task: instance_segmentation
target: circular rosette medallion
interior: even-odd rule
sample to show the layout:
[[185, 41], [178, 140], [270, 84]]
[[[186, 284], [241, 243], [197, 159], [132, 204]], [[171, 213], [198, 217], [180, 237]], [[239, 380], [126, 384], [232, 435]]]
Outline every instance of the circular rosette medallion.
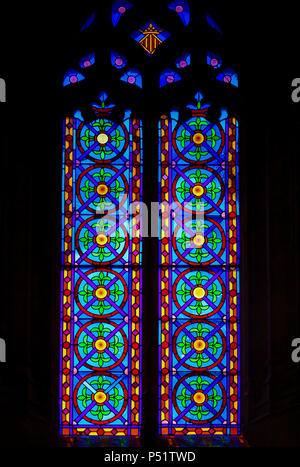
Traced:
[[110, 370], [120, 365], [126, 356], [128, 345], [125, 333], [120, 324], [116, 324], [109, 321], [88, 323], [82, 326], [75, 337], [75, 352], [79, 362], [76, 366], [77, 370], [83, 366], [95, 370], [103, 369], [106, 370]]
[[126, 201], [128, 194], [128, 184], [126, 179], [121, 170], [111, 167], [105, 166], [94, 167], [85, 169], [78, 179], [77, 186], [77, 195], [79, 200], [83, 207], [79, 208], [79, 212], [84, 209], [85, 209], [93, 213], [98, 213], [110, 212], [120, 208]]
[[106, 162], [112, 162], [122, 156], [127, 148], [129, 139], [127, 130], [124, 124], [116, 124], [111, 121], [104, 119], [99, 119], [89, 124], [81, 123], [79, 126], [77, 133], [77, 144], [83, 156], [79, 159], [86, 158], [95, 162], [99, 161]]
[[200, 271], [192, 270], [185, 270], [176, 277], [172, 290], [173, 300], [178, 310], [174, 313], [179, 319], [181, 314], [194, 318], [197, 317], [206, 318], [220, 312], [225, 302], [226, 294], [225, 284], [220, 276], [220, 272], [216, 272], [205, 270]]
[[191, 423], [204, 424], [210, 423], [216, 420], [220, 423], [225, 422], [225, 414], [223, 413], [226, 405], [226, 394], [225, 389], [221, 381], [217, 377], [210, 374], [192, 374], [181, 378], [176, 384], [173, 391], [173, 404], [178, 415], [174, 414], [174, 418], [177, 424], [181, 424], [185, 422]]
[[205, 218], [203, 221], [199, 220], [198, 221], [190, 219], [186, 220], [175, 228], [172, 241], [174, 250], [181, 260], [189, 264], [196, 265], [200, 263], [203, 265], [208, 265], [214, 263], [219, 264], [224, 262], [223, 254], [225, 249], [225, 235], [223, 230], [219, 223], [213, 219], [209, 218]]
[[106, 216], [100, 219], [90, 218], [83, 222], [80, 226], [76, 234], [76, 247], [81, 258], [76, 259], [78, 264], [84, 260], [90, 264], [98, 265], [99, 264], [107, 265], [114, 263], [122, 258], [123, 263], [126, 262], [126, 259], [129, 240], [127, 231], [123, 224], [117, 224], [115, 219]]
[[126, 421], [122, 416], [126, 408], [128, 397], [126, 388], [122, 380], [118, 381], [120, 375], [114, 375], [104, 372], [85, 375], [76, 386], [74, 393], [74, 403], [76, 410], [79, 415], [74, 417], [75, 422], [79, 425], [87, 422], [93, 424], [97, 424], [101, 425], [113, 422], [119, 418], [122, 424]]
[[210, 213], [221, 207], [223, 210], [222, 202], [224, 198], [224, 185], [221, 176], [214, 170], [210, 168], [205, 168], [193, 167], [184, 169], [178, 174], [177, 174], [173, 182], [172, 189], [173, 197], [177, 204], [186, 211], [191, 213], [200, 212]]
[[214, 161], [220, 162], [222, 159], [221, 153], [224, 147], [225, 139], [223, 128], [219, 123], [213, 124], [209, 122], [203, 117], [199, 116], [195, 116], [186, 122], [182, 123], [179, 122], [174, 130], [172, 139], [175, 150], [182, 160], [191, 163], [199, 162], [202, 163], [206, 163]]
[[107, 318], [115, 315], [119, 313], [123, 316], [125, 313], [123, 309], [126, 303], [128, 296], [128, 291], [126, 283], [122, 275], [115, 271], [104, 269], [99, 270], [93, 270], [83, 275], [82, 271], [80, 277], [76, 284], [75, 291], [75, 297], [77, 304], [82, 312], [93, 317], [102, 317]]
[[[178, 362], [180, 362], [180, 366], [193, 370], [199, 369], [208, 370], [219, 365], [218, 369], [224, 370], [224, 365], [220, 363], [224, 357], [226, 349], [226, 342], [224, 334], [220, 328], [224, 323], [220, 325], [205, 321], [196, 321], [191, 324], [186, 323], [179, 327], [176, 331], [173, 338], [173, 349], [174, 355]], [[176, 369], [178, 366], [176, 363]]]

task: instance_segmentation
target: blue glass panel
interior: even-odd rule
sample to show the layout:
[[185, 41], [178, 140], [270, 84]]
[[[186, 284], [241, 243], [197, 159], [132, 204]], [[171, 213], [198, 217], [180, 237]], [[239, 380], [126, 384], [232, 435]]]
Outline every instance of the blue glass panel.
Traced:
[[133, 4], [124, 0], [116, 0], [113, 5], [112, 10], [112, 20], [113, 26], [116, 26], [122, 16], [125, 12], [133, 7]]
[[175, 63], [177, 67], [177, 68], [182, 69], [187, 68], [185, 67], [190, 66], [191, 62], [191, 57], [190, 53], [186, 53], [185, 55], [177, 59]]
[[222, 81], [225, 83], [230, 84], [234, 86], [238, 87], [238, 77], [235, 71], [231, 69], [225, 69], [220, 72], [220, 73], [216, 78], [218, 79], [216, 80]]
[[163, 71], [160, 77], [160, 87], [162, 87], [168, 84], [171, 84], [179, 81], [182, 79], [178, 73], [171, 69], [167, 69]]
[[95, 13], [93, 13], [84, 24], [81, 28], [80, 31], [81, 32], [86, 29], [94, 22], [95, 18]]
[[95, 54], [93, 53], [82, 58], [79, 63], [80, 67], [84, 69], [85, 68], [87, 68], [95, 64]]
[[141, 74], [138, 70], [134, 69], [130, 69], [120, 78], [121, 80], [122, 81], [132, 85], [138, 86], [138, 87], [142, 88], [142, 78]]
[[177, 13], [185, 26], [189, 25], [190, 19], [190, 11], [188, 3], [186, 0], [175, 0], [168, 6], [169, 8]]
[[207, 64], [211, 66], [216, 69], [220, 68], [221, 64], [222, 66], [222, 61], [220, 57], [219, 57], [213, 53], [212, 52], [208, 52], [207, 57]]
[[196, 96], [196, 104], [188, 106], [192, 115], [188, 120], [180, 120], [178, 111], [172, 111], [170, 117], [162, 116], [159, 127], [159, 201], [165, 207], [160, 210], [159, 263], [160, 274], [159, 291], [159, 353], [160, 357], [159, 376], [160, 387], [159, 402], [159, 433], [165, 436], [194, 436], [203, 435], [238, 436], [240, 432], [239, 291], [239, 224], [238, 193], [238, 123], [235, 118], [230, 118], [223, 109], [220, 120], [212, 122], [208, 120], [208, 104], [203, 105], [200, 91]]
[[62, 194], [62, 239], [60, 389], [60, 433], [65, 436], [103, 437], [136, 437], [140, 436], [141, 418], [141, 374], [142, 370], [141, 353], [142, 334], [141, 329], [141, 284], [142, 240], [140, 216], [128, 208], [136, 202], [141, 207], [142, 169], [142, 129], [140, 120], [131, 116], [131, 110], [124, 111], [124, 118], [117, 122], [110, 120], [110, 110], [114, 105], [107, 103], [107, 94], [103, 91], [99, 96], [100, 103], [91, 104], [97, 118], [93, 121], [84, 121], [79, 110], [75, 112], [76, 118], [66, 116], [64, 127]]
[[222, 34], [222, 30], [220, 28], [209, 14], [207, 12], [207, 16], [206, 18], [209, 25], [220, 33]]
[[111, 53], [111, 63], [115, 68], [120, 69], [124, 68], [126, 66], [127, 60], [125, 57], [113, 51]]
[[79, 72], [75, 70], [70, 70], [65, 73], [63, 81], [63, 86], [67, 86], [67, 85], [76, 83], [81, 81], [85, 79], [85, 77]]

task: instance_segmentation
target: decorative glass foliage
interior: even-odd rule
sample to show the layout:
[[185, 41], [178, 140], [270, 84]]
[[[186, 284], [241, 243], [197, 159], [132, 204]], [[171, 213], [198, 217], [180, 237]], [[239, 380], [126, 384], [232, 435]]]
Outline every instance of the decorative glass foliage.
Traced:
[[120, 77], [121, 81], [128, 83], [128, 84], [137, 86], [141, 88], [142, 88], [142, 76], [140, 72], [138, 70], [134, 69], [129, 69], [121, 78]]
[[238, 77], [235, 71], [231, 69], [225, 69], [221, 71], [216, 78], [217, 80], [222, 81], [225, 83], [230, 84], [234, 86], [238, 87]]
[[95, 64], [95, 54], [93, 53], [85, 57], [80, 60], [80, 67], [84, 69], [85, 68], [87, 68]]
[[68, 436], [93, 436], [97, 435], [138, 436], [140, 432], [141, 392], [140, 384], [141, 374], [141, 245], [139, 215], [130, 213], [129, 206], [134, 203], [141, 208], [142, 135], [141, 120], [131, 117], [129, 111], [122, 122], [114, 122], [109, 119], [109, 112], [112, 107], [105, 104], [106, 95], [101, 95], [100, 104], [93, 104], [97, 117], [93, 122], [84, 122], [80, 112], [76, 112], [76, 117], [66, 117], [64, 127], [63, 180], [62, 191], [62, 281], [61, 312], [60, 426], [61, 434]]
[[208, 12], [206, 16], [207, 22], [213, 29], [214, 29], [221, 34], [222, 34], [222, 30], [220, 28], [213, 19], [209, 13]]
[[177, 59], [175, 63], [178, 69], [183, 69], [191, 65], [191, 57], [190, 53], [186, 53], [185, 55]]
[[127, 59], [123, 56], [113, 51], [111, 53], [111, 63], [115, 68], [120, 69], [124, 68], [125, 67], [127, 63]]
[[188, 2], [185, 0], [176, 0], [171, 3], [170, 3], [168, 7], [172, 10], [174, 10], [179, 16], [185, 26], [189, 26], [188, 25], [190, 21], [190, 11]]
[[[95, 114], [97, 115], [103, 113], [110, 113], [111, 111], [115, 106], [113, 103], [108, 103], [107, 101], [108, 97], [107, 93], [103, 92], [99, 94], [99, 104], [98, 102], [94, 103], [92, 103], [92, 108]], [[83, 118], [77, 117], [78, 113], [78, 110], [77, 112], [74, 116], [82, 120], [83, 120]]]
[[173, 70], [171, 69], [165, 69], [160, 76], [160, 87], [162, 87], [168, 84], [171, 84], [177, 82], [182, 79], [181, 78], [180, 75]]
[[138, 30], [133, 32], [131, 35], [132, 38], [141, 45], [148, 54], [149, 55], [153, 55], [159, 45], [163, 43], [171, 34], [158, 26], [152, 21], [148, 21], [145, 25]]
[[160, 360], [159, 428], [162, 435], [238, 435], [240, 430], [239, 341], [239, 251], [238, 148], [238, 124], [235, 118], [226, 118], [214, 123], [208, 121], [206, 115], [209, 105], [201, 105], [202, 96], [198, 93], [196, 105], [191, 105], [191, 118], [186, 121], [179, 121], [177, 112], [171, 112], [171, 118], [162, 117], [159, 126], [160, 152], [160, 164], [159, 173], [161, 213], [160, 218], [160, 267], [159, 306]]
[[133, 4], [127, 1], [123, 0], [118, 0], [114, 1], [112, 9], [112, 20], [113, 26], [116, 26], [119, 21], [125, 12], [133, 7]]
[[85, 77], [79, 72], [75, 70], [70, 70], [65, 73], [63, 81], [63, 86], [65, 86], [79, 82], [85, 79]]
[[219, 69], [222, 64], [222, 61], [220, 57], [219, 57], [213, 53], [212, 52], [208, 52], [207, 57], [207, 64], [211, 66], [215, 69]]

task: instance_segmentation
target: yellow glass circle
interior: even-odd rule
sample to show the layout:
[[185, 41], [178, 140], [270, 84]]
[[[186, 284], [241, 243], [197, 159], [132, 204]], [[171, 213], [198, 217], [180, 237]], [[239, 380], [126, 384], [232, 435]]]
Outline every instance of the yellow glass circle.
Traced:
[[105, 184], [101, 184], [99, 185], [98, 185], [97, 189], [97, 193], [102, 196], [105, 196], [108, 192], [108, 188]]
[[194, 394], [193, 398], [195, 402], [197, 405], [201, 405], [205, 402], [206, 398], [204, 394], [202, 393], [204, 392], [198, 391]]
[[108, 240], [105, 234], [99, 234], [96, 239], [97, 243], [101, 246], [107, 245], [106, 244]]
[[96, 297], [100, 300], [104, 300], [107, 296], [108, 294], [107, 290], [103, 287], [99, 287], [96, 291], [95, 293]]
[[97, 136], [97, 140], [99, 144], [104, 145], [107, 143], [109, 138], [108, 137], [106, 133], [101, 133]]
[[206, 347], [206, 345], [203, 339], [199, 338], [195, 340], [193, 346], [197, 353], [201, 353]]
[[195, 185], [192, 189], [192, 193], [193, 193], [195, 197], [201, 197], [203, 195], [204, 191], [203, 187], [200, 185]]
[[193, 290], [193, 294], [196, 299], [201, 300], [205, 295], [205, 289], [204, 289], [201, 287], [197, 287]]
[[95, 348], [100, 352], [105, 352], [103, 351], [107, 348], [107, 344], [106, 342], [103, 338], [99, 338], [95, 343]]
[[97, 391], [94, 395], [94, 399], [98, 405], [103, 405], [106, 400], [106, 394], [102, 391]]
[[202, 133], [198, 132], [193, 135], [193, 142], [197, 145], [201, 145], [203, 143], [204, 139], [204, 135]]
[[196, 247], [202, 247], [205, 241], [205, 239], [203, 235], [202, 234], [198, 234], [194, 237], [193, 242]]

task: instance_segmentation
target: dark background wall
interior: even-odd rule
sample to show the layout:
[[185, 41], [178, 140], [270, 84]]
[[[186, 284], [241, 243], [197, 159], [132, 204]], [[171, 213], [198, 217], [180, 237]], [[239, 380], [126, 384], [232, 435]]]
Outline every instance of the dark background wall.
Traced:
[[[88, 16], [88, 8], [68, 10], [67, 5], [40, 10], [26, 6], [19, 7], [17, 15], [7, 12], [2, 21], [8, 26], [2, 31], [0, 76], [7, 80], [7, 104], [0, 104], [1, 132], [1, 259], [3, 275], [0, 314], [0, 336], [7, 340], [7, 364], [0, 364], [0, 445], [14, 444], [16, 436], [20, 444], [50, 446], [57, 445], [57, 404], [59, 289], [60, 169], [62, 138], [62, 118], [69, 104], [62, 93], [61, 80], [64, 70], [73, 66], [72, 60], [75, 56], [73, 36]], [[291, 101], [291, 81], [300, 75], [300, 62], [297, 46], [297, 24], [295, 12], [287, 8], [256, 10], [250, 2], [244, 3], [220, 10], [212, 5], [209, 10], [222, 27], [229, 32], [231, 51], [227, 51], [240, 75], [240, 97], [231, 97], [238, 109], [241, 132], [240, 139], [241, 163], [240, 174], [242, 261], [242, 372], [243, 433], [251, 446], [268, 445], [300, 445], [300, 365], [291, 361], [291, 340], [300, 336], [299, 283], [299, 195], [300, 105]], [[109, 37], [99, 30], [98, 50], [109, 47]], [[205, 53], [204, 45], [195, 36], [193, 47]], [[95, 99], [92, 88], [84, 92]], [[176, 96], [169, 95], [176, 106]]]

